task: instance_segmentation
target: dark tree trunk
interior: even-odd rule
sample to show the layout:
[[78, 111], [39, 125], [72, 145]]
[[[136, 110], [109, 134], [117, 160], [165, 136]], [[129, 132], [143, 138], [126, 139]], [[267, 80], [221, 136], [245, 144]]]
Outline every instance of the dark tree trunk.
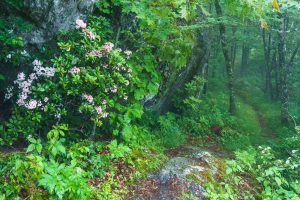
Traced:
[[177, 91], [183, 88], [187, 82], [193, 79], [196, 75], [201, 74], [203, 67], [207, 61], [207, 54], [209, 53], [206, 42], [208, 41], [208, 36], [206, 32], [199, 32], [198, 35], [197, 40], [193, 48], [192, 53], [192, 54], [186, 67], [178, 74], [176, 79], [163, 93], [158, 99], [158, 100], [155, 106], [155, 111], [156, 109], [157, 114], [163, 114], [170, 110], [172, 107], [172, 98], [176, 92]]
[[245, 76], [247, 74], [249, 61], [249, 56], [250, 50], [248, 46], [244, 45], [243, 44], [242, 53], [241, 69], [241, 76]]
[[[233, 44], [231, 47], [230, 53], [231, 59], [231, 63], [233, 69], [235, 66], [236, 57], [236, 53], [238, 49], [237, 43], [234, 39]], [[235, 37], [236, 32], [236, 28], [233, 28], [232, 31], [233, 37]]]
[[[228, 80], [229, 100], [229, 112], [232, 114], [236, 113], [235, 112], [235, 103], [234, 84], [234, 79], [233, 68], [231, 60], [226, 37], [226, 28], [224, 24], [223, 23], [219, 23], [220, 40], [224, 57], [225, 61], [226, 68]], [[220, 5], [219, 0], [215, 0], [215, 6], [216, 12], [219, 17], [223, 16], [222, 10]]]
[[203, 86], [203, 94], [207, 94], [208, 90], [208, 86], [209, 70], [209, 59], [210, 53], [208, 53], [206, 54], [205, 63], [203, 67], [203, 71], [202, 74], [203, 74], [206, 81]]
[[266, 30], [264, 28], [262, 31], [263, 45], [264, 49], [265, 65], [265, 70], [264, 68], [265, 74], [265, 90], [267, 94], [271, 95], [272, 86], [271, 79], [271, 59], [270, 61], [271, 55], [271, 46], [272, 38], [271, 33], [266, 34]]

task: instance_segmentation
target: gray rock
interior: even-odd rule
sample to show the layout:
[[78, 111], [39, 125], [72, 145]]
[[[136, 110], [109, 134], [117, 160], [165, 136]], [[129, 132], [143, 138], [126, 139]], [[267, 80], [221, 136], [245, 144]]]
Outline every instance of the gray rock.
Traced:
[[26, 13], [31, 20], [35, 23], [36, 27], [31, 33], [24, 33], [23, 36], [26, 42], [30, 44], [41, 44], [52, 39], [55, 34], [60, 31], [67, 31], [75, 27], [75, 23], [76, 19], [81, 19], [86, 20], [88, 14], [92, 13], [94, 9], [94, 5], [97, 0], [24, 0], [24, 6], [26, 10]]
[[170, 159], [161, 169], [158, 173], [150, 176], [150, 178], [155, 179], [158, 184], [158, 191], [156, 195], [149, 199], [164, 200], [175, 200], [176, 196], [170, 187], [170, 182], [176, 180], [178, 183], [178, 187], [185, 188], [185, 190], [190, 192], [200, 199], [204, 199], [204, 193], [205, 191], [202, 185], [202, 181], [206, 179], [205, 178], [202, 172], [206, 171], [210, 172], [212, 176], [216, 176], [218, 172], [216, 163], [217, 159], [213, 153], [196, 146], [186, 146], [183, 152], [178, 152], [178, 156]]

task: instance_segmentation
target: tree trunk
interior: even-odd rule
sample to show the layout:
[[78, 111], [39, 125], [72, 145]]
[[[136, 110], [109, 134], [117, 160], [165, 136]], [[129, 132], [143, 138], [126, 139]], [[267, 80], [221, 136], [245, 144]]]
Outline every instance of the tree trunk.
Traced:
[[264, 51], [265, 69], [265, 90], [267, 94], [271, 95], [272, 86], [271, 81], [271, 65], [270, 61], [271, 51], [271, 42], [272, 38], [271, 33], [266, 34], [266, 30], [264, 28], [262, 31], [263, 47]]
[[[234, 77], [232, 64], [228, 47], [228, 44], [226, 38], [226, 28], [224, 24], [223, 23], [219, 23], [220, 40], [225, 61], [226, 68], [228, 80], [229, 100], [229, 112], [232, 114], [236, 113], [235, 112], [235, 103], [234, 84]], [[216, 12], [219, 17], [222, 17], [223, 15], [222, 10], [220, 5], [219, 0], [215, 0], [215, 6]]]
[[203, 66], [205, 65], [208, 52], [209, 52], [207, 48], [206, 50], [207, 45], [205, 44], [208, 40], [207, 39], [208, 35], [204, 32], [199, 31], [198, 34], [197, 40], [193, 48], [192, 53], [192, 54], [187, 65], [177, 76], [176, 80], [164, 91], [158, 99], [156, 105], [154, 106], [157, 113], [158, 115], [163, 114], [169, 111], [172, 107], [172, 98], [176, 92], [177, 91], [183, 88], [187, 82], [193, 79], [196, 75], [201, 74]]
[[279, 40], [278, 45], [278, 58], [279, 72], [281, 87], [281, 97], [280, 95], [281, 101], [281, 122], [285, 124], [289, 123], [289, 99], [288, 78], [288, 71], [286, 63], [286, 14], [280, 14], [281, 23], [281, 27], [278, 36]]
[[203, 65], [203, 70], [202, 75], [203, 73], [206, 82], [204, 83], [203, 88], [203, 94], [207, 94], [208, 90], [208, 86], [209, 70], [209, 58], [210, 54], [209, 52], [205, 55], [207, 55], [205, 59], [206, 60], [204, 66]]
[[244, 44], [242, 50], [242, 54], [241, 69], [241, 75], [242, 77], [246, 75], [248, 70], [249, 59], [249, 55], [250, 51], [249, 47]]

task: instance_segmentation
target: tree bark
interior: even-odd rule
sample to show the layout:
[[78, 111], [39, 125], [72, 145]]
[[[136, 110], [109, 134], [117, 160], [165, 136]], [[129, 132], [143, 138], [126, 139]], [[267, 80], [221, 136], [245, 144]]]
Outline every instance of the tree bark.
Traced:
[[289, 123], [289, 99], [288, 78], [288, 69], [286, 63], [286, 14], [280, 14], [281, 25], [279, 34], [278, 35], [279, 40], [278, 45], [278, 60], [280, 76], [281, 90], [281, 122], [285, 124]]
[[[235, 114], [235, 102], [234, 83], [234, 79], [233, 68], [232, 64], [228, 47], [228, 43], [226, 37], [226, 28], [224, 24], [220, 22], [219, 25], [220, 39], [223, 53], [225, 61], [226, 68], [228, 80], [229, 100], [229, 111], [231, 114]], [[218, 17], [222, 17], [223, 15], [219, 0], [215, 0], [215, 7]]]
[[266, 34], [266, 30], [264, 29], [263, 28], [262, 33], [263, 45], [265, 61], [265, 89], [266, 93], [271, 95], [272, 84], [271, 83], [271, 67], [270, 63], [271, 51], [271, 42], [272, 38], [271, 33]]
[[176, 92], [178, 90], [183, 88], [188, 81], [192, 80], [193, 77], [201, 72], [204, 65], [206, 61], [206, 55], [208, 52], [204, 44], [207, 40], [206, 39], [206, 34], [199, 32], [198, 35], [197, 40], [193, 48], [192, 54], [186, 67], [181, 71], [177, 77], [177, 78], [158, 100], [155, 106], [156, 113], [160, 115], [165, 113], [169, 111], [170, 110], [172, 106], [171, 102], [172, 98]]
[[242, 77], [246, 75], [248, 70], [249, 59], [249, 55], [250, 51], [249, 47], [244, 44], [242, 50], [242, 55], [241, 68], [240, 66], [241, 70], [241, 75]]

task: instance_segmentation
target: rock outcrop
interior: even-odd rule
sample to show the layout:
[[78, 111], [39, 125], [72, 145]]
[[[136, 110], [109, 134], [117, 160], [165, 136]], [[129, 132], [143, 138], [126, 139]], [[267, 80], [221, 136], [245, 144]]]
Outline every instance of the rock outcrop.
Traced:
[[198, 199], [200, 200], [205, 199], [204, 193], [205, 193], [204, 185], [208, 182], [215, 180], [225, 171], [225, 156], [213, 151], [207, 150], [207, 149], [195, 146], [183, 146], [170, 150], [176, 154], [169, 155], [170, 159], [166, 162], [158, 172], [150, 175], [146, 181], [142, 182], [136, 187], [137, 193], [136, 199], [141, 200], [175, 200], [183, 194], [181, 193], [192, 194], [193, 199]]
[[66, 31], [74, 28], [75, 20], [79, 18], [86, 19], [88, 15], [93, 12], [94, 7], [96, 0], [24, 0], [24, 8], [23, 12], [28, 16], [25, 16], [34, 23], [36, 27], [31, 33], [27, 33], [23, 35], [26, 43], [38, 45], [50, 40], [59, 31]]

